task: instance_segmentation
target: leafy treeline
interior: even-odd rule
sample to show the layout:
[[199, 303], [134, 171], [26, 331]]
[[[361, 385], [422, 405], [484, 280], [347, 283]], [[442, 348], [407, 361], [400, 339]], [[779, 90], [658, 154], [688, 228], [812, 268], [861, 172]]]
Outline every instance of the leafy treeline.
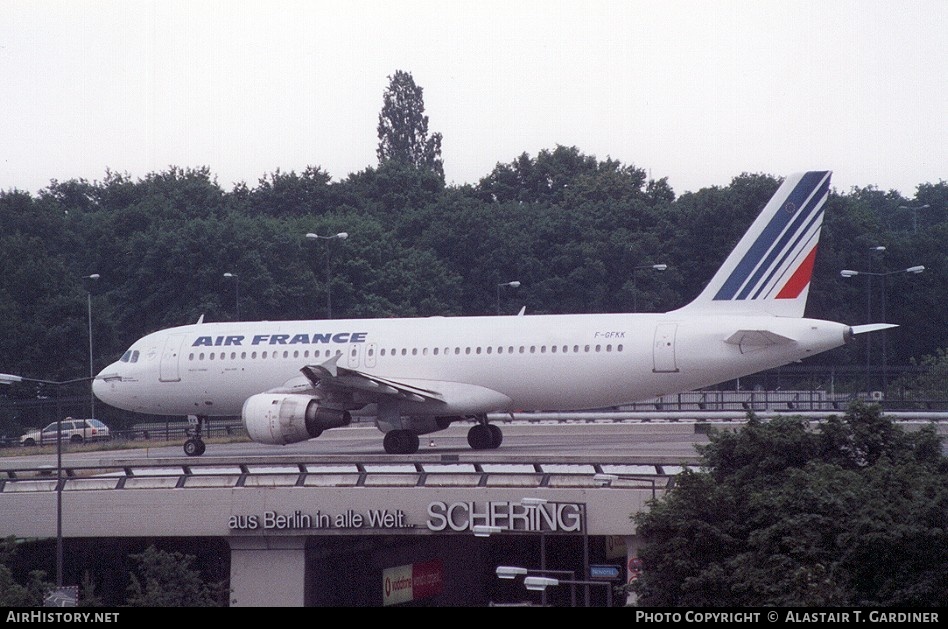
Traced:
[[[62, 380], [88, 374], [87, 305], [91, 293], [95, 369], [103, 368], [143, 334], [167, 326], [236, 318], [237, 304], [242, 319], [312, 319], [326, 316], [326, 256], [331, 253], [332, 315], [336, 318], [495, 314], [499, 293], [502, 312], [560, 313], [674, 310], [696, 295], [780, 183], [772, 174], [740, 174], [728, 185], [676, 196], [666, 179], [650, 179], [642, 168], [585, 154], [577, 147], [559, 146], [499, 164], [475, 185], [445, 185], [439, 132], [429, 136], [421, 92], [408, 73], [398, 72], [391, 80], [379, 118], [379, 164], [335, 181], [320, 167], [266, 174], [252, 187], [242, 181], [225, 190], [208, 168], [171, 168], [139, 178], [108, 170], [101, 181], [53, 181], [35, 196], [19, 190], [0, 191], [0, 371]], [[881, 279], [873, 276], [871, 300], [865, 276], [843, 279], [838, 272], [843, 268], [879, 272], [924, 264], [925, 274], [888, 276], [885, 319], [903, 325], [887, 335], [887, 363], [901, 366], [948, 347], [948, 182], [920, 185], [913, 200], [869, 187], [831, 195], [807, 314], [854, 324], [882, 319]], [[818, 358], [833, 364], [864, 363], [864, 345], [858, 343]], [[306, 233], [329, 235], [348, 232], [348, 240], [306, 239]], [[664, 273], [634, 268], [655, 263], [670, 265]], [[520, 288], [496, 288], [512, 279], [522, 282]]]
[[[624, 312], [674, 309], [694, 297], [780, 182], [770, 175], [741, 174], [728, 185], [676, 196], [664, 179], [649, 180], [641, 168], [584, 155], [578, 148], [561, 146], [500, 165], [475, 185], [445, 186], [439, 174], [390, 161], [335, 182], [320, 168], [268, 174], [253, 187], [240, 183], [224, 191], [208, 169], [170, 168], [139, 180], [109, 171], [101, 181], [54, 181], [36, 196], [18, 190], [0, 193], [0, 371], [47, 378], [73, 378], [88, 371], [87, 290], [92, 292], [95, 367], [105, 366], [142, 334], [165, 326], [235, 318], [237, 290], [242, 319], [324, 318], [327, 247], [331, 247], [333, 317], [487, 315], [496, 312], [496, 284], [519, 279], [521, 288], [501, 290], [501, 309], [511, 314], [525, 304], [528, 313]], [[888, 364], [904, 364], [948, 346], [948, 219], [948, 183], [921, 184], [913, 201], [870, 188], [830, 196], [808, 309], [809, 315], [859, 324], [867, 319], [867, 277], [841, 278], [840, 269], [883, 271], [925, 265], [921, 275], [898, 274], [887, 277], [886, 319], [903, 326], [889, 334]], [[827, 360], [861, 364], [861, 344], [833, 352]], [[872, 320], [882, 320], [881, 281], [873, 276]], [[332, 234], [347, 231], [346, 241], [307, 240], [306, 233]], [[635, 265], [668, 263], [665, 273], [633, 271]], [[913, 212], [898, 207], [925, 203], [933, 209], [917, 211], [918, 229], [913, 229]], [[879, 242], [886, 246], [884, 253], [870, 251]]]

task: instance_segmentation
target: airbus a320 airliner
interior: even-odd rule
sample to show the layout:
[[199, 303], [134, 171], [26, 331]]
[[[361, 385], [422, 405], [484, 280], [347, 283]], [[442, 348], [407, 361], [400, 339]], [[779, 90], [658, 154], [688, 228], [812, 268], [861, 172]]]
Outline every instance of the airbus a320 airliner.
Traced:
[[93, 385], [95, 395], [108, 405], [140, 413], [197, 417], [197, 429], [183, 447], [191, 457], [205, 452], [200, 426], [210, 416], [241, 416], [249, 437], [258, 442], [284, 445], [317, 437], [325, 430], [349, 425], [353, 414], [374, 416], [388, 454], [410, 454], [418, 451], [420, 435], [445, 429], [454, 422], [471, 421], [467, 442], [474, 449], [496, 449], [502, 442], [501, 428], [488, 422], [487, 413], [521, 410], [563, 411], [610, 407], [707, 386], [797, 361], [844, 344], [855, 334], [893, 327], [887, 324], [855, 326], [803, 317], [830, 181], [829, 170], [793, 174], [785, 180], [701, 294], [690, 304], [668, 313], [489, 316], [217, 323], [199, 323], [154, 332], [135, 342], [123, 356], [100, 372]]

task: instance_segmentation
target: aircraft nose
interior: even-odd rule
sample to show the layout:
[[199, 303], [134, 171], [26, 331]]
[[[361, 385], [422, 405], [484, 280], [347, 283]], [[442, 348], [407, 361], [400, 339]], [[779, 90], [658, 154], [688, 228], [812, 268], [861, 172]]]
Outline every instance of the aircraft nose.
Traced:
[[95, 378], [92, 383], [93, 394], [99, 399], [104, 402], [109, 402], [110, 394], [114, 389], [114, 382], [121, 382], [121, 377], [114, 364], [101, 371]]

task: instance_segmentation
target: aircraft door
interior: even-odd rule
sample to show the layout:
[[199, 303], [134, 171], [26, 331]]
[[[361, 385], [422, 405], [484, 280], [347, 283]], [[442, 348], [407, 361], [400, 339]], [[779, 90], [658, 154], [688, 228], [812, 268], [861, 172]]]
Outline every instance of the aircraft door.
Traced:
[[172, 334], [167, 337], [165, 343], [162, 353], [159, 368], [159, 381], [166, 382], [175, 382], [180, 381], [179, 362], [180, 352], [185, 336], [184, 334]]
[[675, 339], [677, 331], [677, 323], [663, 323], [656, 326], [653, 348], [653, 372], [677, 372], [678, 370], [675, 352]]

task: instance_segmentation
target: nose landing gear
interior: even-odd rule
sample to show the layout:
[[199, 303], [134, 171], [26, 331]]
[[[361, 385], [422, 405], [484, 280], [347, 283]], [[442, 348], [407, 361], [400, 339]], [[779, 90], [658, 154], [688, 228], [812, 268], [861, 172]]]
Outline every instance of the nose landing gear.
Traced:
[[206, 449], [206, 445], [202, 438], [202, 430], [203, 424], [207, 417], [203, 416], [188, 416], [190, 425], [186, 432], [188, 438], [183, 445], [184, 451], [187, 456], [198, 456], [203, 455]]

